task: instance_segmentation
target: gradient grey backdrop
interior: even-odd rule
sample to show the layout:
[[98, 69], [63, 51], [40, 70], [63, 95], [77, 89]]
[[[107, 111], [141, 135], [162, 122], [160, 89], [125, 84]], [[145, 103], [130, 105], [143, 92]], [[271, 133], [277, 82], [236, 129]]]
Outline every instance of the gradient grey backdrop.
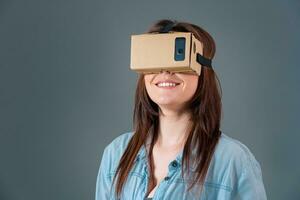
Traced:
[[223, 91], [223, 111], [222, 130], [247, 145], [261, 164], [268, 199], [274, 200], [291, 199], [300, 199], [299, 135], [300, 69], [299, 53], [300, 49], [300, 5], [298, 0], [211, 1], [126, 1], [72, 0], [30, 0], [24, 1], [0, 0], [0, 175], [0, 200], [81, 200], [94, 199], [96, 177], [103, 149], [115, 137], [132, 128], [133, 100], [137, 75], [129, 70], [130, 46], [130, 35], [144, 32], [156, 20], [163, 18], [171, 18], [192, 22], [205, 28], [215, 39], [217, 46], [216, 56], [213, 62], [214, 68], [220, 79]]

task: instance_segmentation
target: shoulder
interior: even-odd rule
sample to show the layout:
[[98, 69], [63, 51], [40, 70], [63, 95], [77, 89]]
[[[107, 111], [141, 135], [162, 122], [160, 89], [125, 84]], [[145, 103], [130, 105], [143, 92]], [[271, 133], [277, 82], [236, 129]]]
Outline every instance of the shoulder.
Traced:
[[118, 163], [130, 140], [133, 135], [133, 132], [126, 132], [122, 133], [113, 139], [104, 149], [103, 154], [103, 160], [105, 160], [107, 170], [111, 172], [112, 171], [116, 168]]
[[236, 175], [241, 175], [246, 172], [245, 171], [249, 170], [258, 169], [260, 172], [260, 166], [257, 160], [254, 155], [249, 148], [245, 144], [240, 141], [229, 136], [223, 132], [222, 132], [221, 136], [215, 150], [214, 159], [215, 164], [221, 168], [226, 169], [230, 169], [236, 173]]
[[114, 149], [112, 150], [122, 149], [126, 148], [129, 141], [133, 135], [133, 132], [125, 132], [123, 133], [122, 133], [118, 136], [113, 139], [105, 148], [106, 149]]
[[224, 153], [228, 152], [227, 155], [230, 156], [244, 156], [249, 157], [253, 156], [253, 155], [249, 148], [243, 143], [242, 142], [227, 135], [226, 133], [222, 132], [219, 142], [217, 146], [218, 151], [224, 155]]
[[234, 191], [232, 194], [234, 196], [239, 196], [244, 199], [266, 199], [266, 193], [264, 187], [261, 168], [259, 163], [253, 154], [247, 146], [238, 140], [230, 137], [226, 134], [222, 132], [221, 136], [214, 155], [212, 166], [213, 179], [218, 180], [228, 186]]

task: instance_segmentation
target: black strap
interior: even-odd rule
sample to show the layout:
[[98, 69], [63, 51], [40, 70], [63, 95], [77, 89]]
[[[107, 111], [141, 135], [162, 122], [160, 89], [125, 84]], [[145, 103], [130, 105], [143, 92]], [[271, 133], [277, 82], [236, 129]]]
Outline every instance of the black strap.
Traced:
[[197, 58], [196, 59], [198, 63], [204, 66], [212, 68], [211, 64], [211, 60], [202, 56], [201, 54], [197, 53]]
[[173, 27], [177, 25], [177, 23], [175, 22], [171, 22], [173, 23], [170, 23], [163, 27], [159, 32], [160, 33], [168, 33]]

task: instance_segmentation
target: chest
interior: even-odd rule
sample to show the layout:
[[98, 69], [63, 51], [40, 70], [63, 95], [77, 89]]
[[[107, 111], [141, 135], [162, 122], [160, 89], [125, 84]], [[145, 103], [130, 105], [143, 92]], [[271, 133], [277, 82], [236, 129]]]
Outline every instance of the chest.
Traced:
[[167, 176], [168, 172], [168, 168], [170, 164], [176, 157], [180, 150], [181, 149], [169, 150], [170, 151], [157, 148], [153, 148], [152, 157], [153, 157], [154, 171], [154, 177], [155, 181], [149, 184], [148, 192], [148, 196], [149, 198], [154, 196], [154, 194], [160, 182]]
[[[124, 192], [121, 199], [122, 200], [142, 199], [154, 197], [156, 199], [171, 199], [194, 200], [204, 199], [208, 200], [222, 199], [231, 199], [230, 196], [232, 193], [231, 177], [234, 177], [229, 173], [233, 171], [229, 165], [223, 166], [226, 168], [221, 168], [213, 164], [207, 178], [207, 181], [204, 185], [204, 189], [201, 194], [201, 198], [198, 198], [200, 185], [193, 187], [190, 192], [185, 191], [190, 183], [191, 178], [182, 179], [181, 174], [181, 168], [176, 168], [171, 164], [177, 153], [170, 154], [163, 152], [156, 154], [154, 150], [152, 154], [155, 166], [153, 174], [157, 182], [150, 186], [150, 182], [147, 181], [147, 163], [146, 159], [138, 160], [134, 166], [131, 173], [129, 173], [128, 180], [124, 187]], [[109, 180], [112, 181], [113, 172]], [[197, 174], [192, 174], [189, 176], [193, 177]], [[169, 179], [164, 179], [167, 175]]]
[[171, 151], [163, 150], [158, 148], [154, 148], [152, 154], [153, 158], [154, 170], [154, 176], [157, 182], [159, 182], [167, 175], [168, 171], [168, 167], [170, 163], [171, 162], [175, 159], [179, 151], [179, 149]]

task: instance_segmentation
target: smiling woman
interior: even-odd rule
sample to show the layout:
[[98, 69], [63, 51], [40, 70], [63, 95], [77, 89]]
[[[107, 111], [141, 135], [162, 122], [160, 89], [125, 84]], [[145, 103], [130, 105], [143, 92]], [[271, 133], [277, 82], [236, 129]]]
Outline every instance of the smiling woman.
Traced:
[[150, 97], [155, 103], [159, 105], [160, 108], [164, 107], [165, 108], [180, 110], [188, 100], [192, 98], [197, 88], [199, 76], [197, 75], [181, 73], [177, 73], [173, 74], [167, 71], [163, 71], [163, 73], [155, 74], [148, 74], [144, 76], [146, 89]]
[[[96, 200], [120, 199], [129, 200], [141, 200], [149, 198], [164, 200], [165, 199], [192, 200], [197, 199], [216, 200], [245, 199], [266, 200], [266, 195], [262, 178], [261, 168], [251, 151], [242, 143], [228, 136], [220, 130], [221, 112], [221, 96], [217, 81], [217, 76], [212, 68], [203, 65], [199, 75], [180, 72], [173, 73], [162, 69], [161, 73], [140, 74], [137, 84], [133, 117], [134, 130], [122, 134], [113, 140], [104, 150], [98, 174], [96, 188]], [[203, 29], [196, 25], [185, 22], [175, 22], [171, 20], [160, 20], [149, 29], [148, 33], [157, 32], [167, 27], [171, 31], [190, 32], [203, 44], [203, 57], [213, 59], [215, 52], [215, 44], [213, 38]]]

